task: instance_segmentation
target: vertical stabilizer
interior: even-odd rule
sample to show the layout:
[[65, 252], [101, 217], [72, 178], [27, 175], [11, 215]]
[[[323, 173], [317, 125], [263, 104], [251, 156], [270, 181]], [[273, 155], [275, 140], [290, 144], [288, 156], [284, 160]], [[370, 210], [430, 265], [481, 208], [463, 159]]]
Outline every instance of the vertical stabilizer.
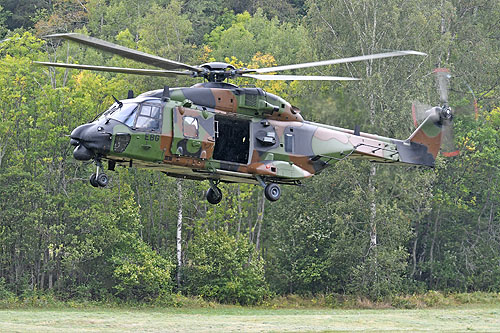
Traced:
[[425, 146], [427, 150], [433, 157], [435, 159], [440, 149], [441, 145], [443, 128], [439, 114], [440, 109], [435, 107], [427, 111], [427, 116], [417, 129], [411, 135], [408, 140], [411, 142], [421, 144]]

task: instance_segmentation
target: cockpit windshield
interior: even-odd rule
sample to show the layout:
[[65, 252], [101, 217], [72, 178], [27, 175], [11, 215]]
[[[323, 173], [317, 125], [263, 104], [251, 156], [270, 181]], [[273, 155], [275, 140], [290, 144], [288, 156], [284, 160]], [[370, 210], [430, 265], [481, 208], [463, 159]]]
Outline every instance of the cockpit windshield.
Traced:
[[116, 103], [103, 115], [109, 118], [114, 119], [130, 127], [133, 127], [135, 119], [138, 108], [138, 103], [123, 103], [121, 108]]

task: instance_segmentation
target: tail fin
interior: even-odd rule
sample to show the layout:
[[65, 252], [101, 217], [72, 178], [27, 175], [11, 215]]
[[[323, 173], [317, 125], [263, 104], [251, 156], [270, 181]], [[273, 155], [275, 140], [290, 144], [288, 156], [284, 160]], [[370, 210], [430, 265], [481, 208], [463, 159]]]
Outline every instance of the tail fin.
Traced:
[[441, 147], [442, 131], [442, 125], [440, 121], [440, 108], [433, 107], [425, 113], [428, 115], [425, 119], [411, 135], [407, 140], [401, 142], [397, 145], [399, 154], [402, 162], [433, 167], [437, 155]]
[[442, 136], [442, 126], [440, 120], [438, 108], [433, 108], [428, 111], [428, 115], [424, 121], [420, 125], [411, 135], [408, 140], [415, 143], [421, 144], [427, 147], [428, 152], [432, 155], [435, 160], [441, 146]]

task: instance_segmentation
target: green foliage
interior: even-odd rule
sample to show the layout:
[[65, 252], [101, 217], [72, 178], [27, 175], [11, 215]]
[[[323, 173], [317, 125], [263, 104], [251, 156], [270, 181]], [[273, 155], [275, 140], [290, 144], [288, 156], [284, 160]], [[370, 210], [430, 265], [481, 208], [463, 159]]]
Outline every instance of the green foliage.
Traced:
[[4, 300], [9, 301], [15, 298], [15, 294], [9, 290], [10, 289], [6, 286], [5, 279], [6, 278], [0, 278], [0, 300]]
[[141, 27], [138, 32], [140, 36], [139, 44], [146, 52], [150, 52], [160, 56], [172, 59], [176, 59], [176, 61], [189, 62], [189, 57], [191, 52], [186, 52], [186, 48], [190, 47], [187, 40], [193, 30], [192, 25], [187, 16], [181, 13], [181, 2], [177, 0], [172, 0], [165, 9], [155, 4], [150, 8], [140, 22]]
[[218, 61], [235, 56], [244, 63], [249, 63], [254, 55], [258, 52], [265, 54], [272, 54], [280, 64], [290, 64], [311, 59], [311, 51], [306, 46], [304, 42], [308, 37], [306, 30], [301, 26], [288, 23], [281, 23], [277, 18], [267, 19], [261, 10], [257, 10], [253, 16], [247, 12], [241, 14], [237, 14], [229, 27], [225, 23], [214, 28], [211, 33], [206, 36], [206, 41], [212, 50], [211, 56]]
[[9, 0], [3, 0], [1, 4], [3, 8], [1, 14], [4, 18], [6, 26], [9, 30], [14, 30], [20, 28], [28, 29], [32, 27], [36, 22], [33, 20], [41, 10], [45, 10], [50, 8], [51, 0], [27, 0], [23, 1]]
[[[8, 38], [0, 46], [0, 298], [40, 306], [54, 304], [56, 297], [64, 299], [139, 301], [146, 300], [169, 305], [183, 305], [185, 294], [226, 303], [257, 304], [273, 290], [281, 295], [300, 294], [282, 301], [300, 305], [302, 295], [326, 295], [324, 303], [339, 304], [350, 294], [356, 307], [371, 306], [373, 300], [390, 300], [397, 307], [435, 306], [449, 301], [442, 291], [499, 291], [500, 154], [499, 63], [498, 19], [500, 8], [499, 1], [414, 1], [392, 0], [387, 2], [322, 0], [234, 1], [101, 0], [5, 1], [0, 5], [0, 40], [7, 32]], [[172, 283], [178, 203], [175, 180], [156, 172], [132, 169], [113, 172], [110, 187], [101, 190], [87, 186], [92, 168], [73, 159], [66, 135], [75, 127], [94, 118], [113, 103], [112, 95], [123, 99], [130, 88], [137, 93], [168, 86], [188, 86], [199, 80], [188, 78], [153, 78], [46, 68], [33, 65], [34, 59], [131, 67], [143, 65], [72, 43], [44, 42], [29, 32], [12, 32], [20, 27], [36, 29], [37, 34], [72, 30], [113, 41], [125, 46], [194, 65], [210, 61], [226, 61], [238, 67], [258, 68], [411, 48], [429, 53], [427, 57], [406, 57], [298, 70], [293, 73], [357, 76], [364, 80], [354, 83], [258, 82], [240, 78], [235, 84], [252, 84], [283, 97], [301, 108], [305, 118], [348, 128], [361, 125], [361, 130], [404, 139], [413, 131], [409, 105], [415, 100], [432, 103], [439, 101], [430, 73], [435, 66], [452, 68], [453, 77], [450, 101], [453, 107], [473, 103], [472, 90], [479, 101], [478, 120], [455, 117], [455, 128], [461, 156], [453, 159], [438, 158], [435, 171], [378, 165], [374, 174], [366, 162], [341, 161], [299, 187], [284, 187], [281, 201], [262, 204], [262, 189], [249, 185], [221, 184], [225, 197], [218, 206], [209, 206], [204, 198], [208, 183], [183, 181], [183, 218], [181, 284], [177, 290]], [[423, 296], [394, 296], [405, 292], [432, 290]], [[374, 226], [378, 244], [370, 244]]]
[[350, 287], [352, 293], [364, 296], [374, 300], [381, 300], [385, 297], [394, 295], [403, 290], [404, 275], [406, 268], [408, 254], [403, 247], [395, 250], [387, 250], [379, 246], [369, 253], [362, 263], [353, 269], [352, 280]]
[[221, 229], [217, 231], [205, 231], [198, 235], [192, 243], [189, 249], [189, 260], [184, 272], [186, 276], [186, 288], [190, 294], [199, 295], [205, 298], [227, 303], [247, 305], [260, 303], [269, 293], [264, 277], [264, 261], [258, 257], [253, 246], [244, 238], [237, 239]]
[[7, 11], [0, 5], [0, 38], [3, 38], [7, 32], [8, 31], [5, 25], [5, 22], [8, 17], [8, 15], [11, 13]]
[[147, 244], [137, 239], [137, 235], [132, 234], [117, 245], [110, 260], [113, 266], [113, 277], [116, 281], [113, 287], [117, 296], [128, 300], [133, 299], [141, 300], [146, 299], [150, 300], [162, 295], [169, 295], [172, 290], [171, 273], [173, 266], [170, 261], [164, 258], [151, 249]]

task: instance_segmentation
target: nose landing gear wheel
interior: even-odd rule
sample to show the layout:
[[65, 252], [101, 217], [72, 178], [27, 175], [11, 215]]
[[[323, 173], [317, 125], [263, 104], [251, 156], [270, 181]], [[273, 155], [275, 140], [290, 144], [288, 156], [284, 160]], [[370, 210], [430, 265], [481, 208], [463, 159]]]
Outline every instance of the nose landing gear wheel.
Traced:
[[100, 173], [96, 178], [96, 180], [99, 186], [104, 187], [106, 187], [108, 185], [109, 179], [107, 175], [103, 173]]
[[108, 186], [109, 180], [108, 176], [104, 173], [100, 172], [102, 165], [101, 161], [99, 158], [95, 158], [95, 160], [94, 161], [97, 167], [97, 171], [90, 176], [90, 182], [93, 187], [104, 187]]
[[280, 198], [281, 194], [281, 189], [279, 185], [274, 183], [270, 183], [265, 186], [265, 195], [268, 200], [273, 202], [278, 200]]
[[219, 188], [217, 187], [213, 188], [211, 187], [207, 190], [206, 197], [207, 201], [211, 204], [219, 204], [222, 199], [222, 194]]
[[107, 175], [103, 173], [100, 173], [97, 177], [95, 172], [90, 177], [89, 182], [90, 180], [90, 184], [94, 187], [105, 187], [108, 185], [109, 181], [109, 179]]
[[99, 187], [99, 185], [96, 179], [96, 175], [94, 172], [90, 177], [89, 182], [90, 180], [90, 184], [94, 187]]

